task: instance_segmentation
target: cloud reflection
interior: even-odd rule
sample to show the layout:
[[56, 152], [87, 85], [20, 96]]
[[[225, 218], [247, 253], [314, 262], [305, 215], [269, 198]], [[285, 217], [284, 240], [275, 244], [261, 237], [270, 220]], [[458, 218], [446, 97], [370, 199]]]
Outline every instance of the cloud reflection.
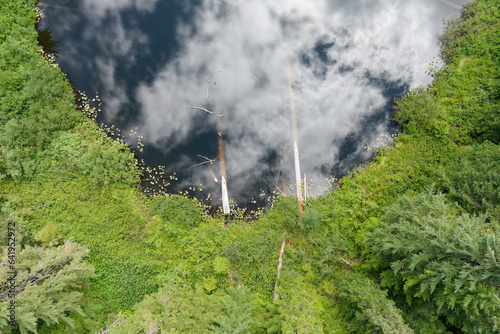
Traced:
[[[141, 104], [141, 130], [147, 142], [158, 145], [164, 152], [168, 152], [204, 128], [214, 126], [215, 119], [207, 115], [205, 124], [194, 124], [195, 112], [189, 107], [196, 105], [216, 105], [223, 114], [222, 123], [227, 135], [225, 149], [230, 190], [233, 195], [244, 193], [250, 179], [257, 180], [269, 166], [263, 163], [270, 152], [283, 152], [286, 157], [285, 172], [291, 177], [293, 172], [287, 70], [287, 58], [292, 60], [302, 170], [318, 181], [324, 179], [324, 171], [338, 164], [339, 144], [347, 135], [360, 133], [364, 118], [387, 109], [387, 99], [383, 92], [383, 84], [416, 86], [428, 83], [429, 79], [424, 73], [427, 59], [437, 54], [436, 37], [442, 26], [438, 1], [320, 1], [310, 2], [293, 0], [222, 1], [207, 1], [197, 10], [193, 26], [180, 26], [177, 33], [183, 47], [179, 56], [166, 64], [151, 84], [143, 84], [135, 92]], [[362, 141], [354, 154], [368, 156], [369, 152], [362, 152], [363, 145], [372, 146], [378, 136], [387, 129], [384, 121], [372, 125], [371, 132], [362, 134]], [[208, 171], [200, 171], [196, 181], [207, 183], [211, 177]]]
[[[287, 68], [287, 60], [291, 59], [302, 171], [320, 184], [333, 171], [345, 171], [372, 154], [362, 148], [374, 146], [379, 136], [387, 130], [387, 115], [390, 110], [390, 100], [398, 90], [430, 83], [430, 78], [424, 73], [429, 59], [437, 54], [437, 35], [442, 29], [442, 16], [458, 15], [458, 10], [439, 0], [408, 1], [398, 0], [363, 0], [357, 1], [335, 0], [302, 1], [296, 0], [227, 0], [173, 1], [167, 6], [161, 0], [89, 0], [78, 3], [84, 14], [69, 13], [58, 20], [59, 34], [85, 20], [79, 39], [64, 40], [58, 60], [70, 66], [73, 73], [90, 76], [101, 86], [105, 117], [110, 122], [121, 121], [123, 107], [134, 101], [141, 112], [130, 127], [138, 127], [145, 143], [154, 146], [165, 154], [172, 153], [201, 135], [214, 132], [213, 141], [216, 148], [215, 117], [190, 107], [200, 106], [223, 113], [221, 121], [224, 132], [226, 162], [230, 195], [238, 199], [247, 199], [247, 189], [255, 182], [259, 182], [270, 167], [269, 160], [273, 154], [283, 155], [283, 167], [289, 180], [293, 179], [290, 108]], [[172, 38], [180, 47], [174, 57], [169, 56], [151, 69], [130, 87], [129, 72], [144, 61], [144, 54], [151, 54], [155, 44], [169, 43]], [[169, 23], [175, 27], [174, 36], [153, 37], [144, 29], [144, 22], [154, 15], [165, 15], [164, 23], [154, 28], [160, 32]], [[196, 155], [217, 155], [201, 150], [193, 154], [179, 153], [175, 161], [164, 162], [169, 169], [186, 170], [198, 161]], [[208, 168], [192, 169], [193, 175], [184, 183], [203, 184], [213, 191], [219, 191]], [[193, 13], [189, 21], [169, 17], [175, 2], [176, 10]], [[98, 51], [91, 55], [85, 46], [92, 44]]]
[[94, 18], [99, 19], [105, 16], [110, 14], [114, 14], [125, 9], [134, 9], [140, 12], [149, 12], [153, 11], [158, 0], [90, 0], [86, 1], [82, 1], [82, 9], [90, 13], [92, 13]]

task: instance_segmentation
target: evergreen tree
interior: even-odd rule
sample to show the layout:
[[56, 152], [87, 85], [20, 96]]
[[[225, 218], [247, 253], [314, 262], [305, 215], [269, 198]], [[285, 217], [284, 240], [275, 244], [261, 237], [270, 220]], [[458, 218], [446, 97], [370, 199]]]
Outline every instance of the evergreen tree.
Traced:
[[207, 333], [212, 325], [214, 324], [213, 319], [222, 313], [221, 294], [218, 290], [209, 295], [205, 293], [201, 285], [197, 284], [194, 288], [184, 281], [168, 277], [165, 281], [164, 286], [156, 293], [146, 296], [143, 301], [137, 304], [134, 308], [134, 312], [128, 315], [118, 314], [115, 321], [102, 330], [103, 333], [115, 334], [124, 333], [188, 333], [192, 334], [199, 333]]
[[221, 315], [214, 319], [214, 320], [219, 326], [214, 328], [214, 332], [220, 334], [226, 334], [230, 333], [239, 334], [247, 334], [251, 333], [250, 330], [255, 323], [251, 313], [254, 308], [251, 303], [253, 296], [246, 287], [235, 288], [230, 286], [227, 290], [227, 294], [223, 298], [223, 302], [225, 309], [225, 315]]
[[387, 296], [387, 292], [382, 290], [370, 279], [359, 274], [352, 274], [347, 276], [340, 274], [337, 278], [338, 292], [337, 301], [342, 312], [349, 320], [349, 330], [353, 333], [374, 333], [413, 334], [413, 330], [405, 323], [402, 317], [402, 313]]
[[415, 197], [404, 196], [395, 204], [388, 208], [382, 218], [378, 229], [368, 235], [367, 242], [373, 253], [373, 260], [381, 271], [382, 285], [393, 287], [395, 292], [404, 295], [409, 303], [414, 299], [432, 303], [438, 315], [445, 316], [449, 323], [469, 333], [492, 333], [500, 331], [500, 227], [496, 224], [487, 223], [484, 216], [460, 215], [456, 207], [447, 203], [444, 195], [440, 194], [434, 195], [431, 189]]
[[[0, 331], [4, 333], [17, 328], [23, 333], [37, 332], [37, 326], [41, 320], [49, 326], [63, 321], [72, 326], [74, 322], [69, 313], [73, 312], [84, 315], [80, 305], [83, 295], [78, 290], [94, 276], [94, 268], [82, 260], [90, 251], [68, 240], [58, 247], [51, 247], [47, 248], [28, 246], [16, 254], [13, 261], [9, 254], [9, 248], [4, 249], [0, 271], [0, 276], [4, 282], [0, 290]], [[15, 287], [13, 288], [10, 281], [5, 281], [15, 276]], [[11, 322], [10, 314], [15, 314], [15, 321]], [[14, 313], [10, 312], [12, 308], [15, 304]]]

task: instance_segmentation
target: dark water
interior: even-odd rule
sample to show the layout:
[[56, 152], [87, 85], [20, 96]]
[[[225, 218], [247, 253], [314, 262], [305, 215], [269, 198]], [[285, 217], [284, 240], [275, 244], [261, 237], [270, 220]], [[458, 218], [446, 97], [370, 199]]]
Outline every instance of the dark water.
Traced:
[[[172, 192], [203, 184], [204, 192], [195, 191], [198, 197], [205, 198], [209, 192], [217, 201], [221, 191], [212, 174], [219, 175], [218, 161], [197, 167], [189, 167], [218, 155], [216, 117], [192, 107], [201, 107], [222, 113], [221, 124], [223, 134], [229, 193], [241, 206], [278, 186], [283, 190], [282, 172], [286, 189], [294, 180], [291, 121], [287, 61], [291, 61], [302, 171], [312, 183], [313, 192], [321, 193], [328, 185], [326, 179], [333, 175], [339, 177], [368, 160], [378, 148], [390, 142], [395, 129], [388, 120], [393, 99], [411, 88], [429, 83], [431, 78], [425, 74], [430, 58], [437, 55], [437, 35], [443, 30], [442, 18], [460, 14], [458, 9], [440, 0], [413, 1], [383, 0], [369, 2], [341, 1], [256, 0], [252, 1], [202, 0], [196, 1], [163, 0], [48, 0], [39, 4], [45, 15], [38, 28], [45, 47], [54, 53], [58, 63], [76, 87], [92, 98], [97, 94], [103, 102], [99, 122], [119, 127], [136, 154], [148, 166], [164, 165], [167, 174], [175, 173], [179, 180], [167, 189]], [[139, 135], [144, 146], [137, 145]], [[460, 6], [465, 1], [453, 1]]]

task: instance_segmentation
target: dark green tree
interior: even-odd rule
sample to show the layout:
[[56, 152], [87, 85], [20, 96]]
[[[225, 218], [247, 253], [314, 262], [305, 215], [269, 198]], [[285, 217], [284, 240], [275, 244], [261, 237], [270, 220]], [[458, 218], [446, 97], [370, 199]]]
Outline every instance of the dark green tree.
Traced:
[[409, 305], [414, 300], [432, 303], [438, 315], [444, 316], [449, 323], [468, 333], [494, 333], [500, 330], [500, 231], [499, 225], [486, 223], [485, 216], [470, 216], [466, 214], [459, 214], [456, 206], [448, 203], [444, 195], [435, 193], [431, 189], [414, 197], [404, 196], [395, 204], [387, 208], [378, 228], [367, 236], [367, 244], [373, 252], [371, 262], [376, 264], [381, 273], [382, 285], [392, 287], [394, 293], [405, 296]]
[[[83, 312], [80, 306], [83, 295], [79, 290], [95, 276], [93, 267], [82, 260], [90, 252], [85, 248], [67, 240], [62, 246], [46, 248], [28, 246], [23, 249], [17, 249], [13, 258], [9, 257], [9, 246], [4, 249], [0, 271], [0, 277], [4, 281], [0, 291], [0, 331], [5, 333], [16, 328], [22, 333], [37, 333], [37, 328], [42, 321], [48, 326], [64, 322], [72, 326], [74, 322], [70, 314], [77, 313], [83, 316]], [[10, 307], [15, 300], [15, 324], [10, 323]], [[14, 276], [11, 272], [15, 272], [15, 288], [13, 293], [9, 279]], [[14, 263], [12, 268], [8, 263]]]
[[459, 204], [459, 205], [470, 213], [488, 213], [490, 220], [500, 223], [492, 214], [500, 203], [500, 146], [487, 142], [480, 144], [475, 144], [458, 149], [451, 162], [445, 172], [441, 185], [442, 189], [448, 193], [448, 197]]
[[337, 301], [339, 307], [349, 323], [349, 330], [353, 333], [382, 333], [405, 334], [412, 334], [413, 330], [405, 323], [402, 317], [402, 312], [395, 306], [394, 302], [387, 298], [387, 292], [382, 290], [377, 284], [368, 278], [358, 274], [354, 274], [346, 275], [342, 274], [337, 276], [336, 283], [338, 288]]
[[118, 314], [114, 321], [109, 324], [107, 329], [109, 334], [128, 333], [207, 333], [214, 323], [213, 319], [222, 313], [222, 294], [218, 291], [209, 295], [205, 293], [201, 285], [197, 285], [193, 288], [190, 284], [183, 283], [178, 279], [173, 279], [170, 277], [165, 281], [165, 285], [156, 293], [146, 296], [143, 301], [135, 305], [133, 314]]
[[230, 287], [226, 290], [227, 294], [223, 298], [223, 302], [225, 309], [225, 314], [217, 317], [213, 320], [217, 323], [218, 327], [214, 327], [214, 332], [220, 334], [227, 334], [231, 333], [238, 334], [247, 334], [251, 333], [250, 328], [256, 323], [252, 316], [252, 311], [254, 307], [252, 303], [253, 296], [246, 287], [240, 287], [238, 288]]

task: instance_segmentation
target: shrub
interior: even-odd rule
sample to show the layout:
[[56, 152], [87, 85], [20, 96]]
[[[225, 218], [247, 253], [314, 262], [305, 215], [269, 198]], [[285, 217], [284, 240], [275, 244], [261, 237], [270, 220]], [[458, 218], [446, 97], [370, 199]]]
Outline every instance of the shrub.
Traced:
[[140, 333], [145, 331], [167, 333], [207, 333], [214, 323], [212, 320], [222, 313], [222, 293], [218, 292], [209, 295], [204, 292], [202, 287], [198, 285], [193, 288], [189, 285], [169, 281], [156, 293], [145, 297], [143, 301], [137, 304], [134, 308], [134, 312], [128, 315], [120, 314], [116, 317], [121, 321], [117, 321], [114, 325], [108, 324], [109, 334], [128, 333]]
[[[49, 326], [64, 322], [73, 327], [74, 320], [67, 315], [71, 312], [83, 315], [83, 311], [80, 305], [83, 295], [79, 290], [83, 285], [88, 283], [90, 278], [95, 277], [93, 267], [81, 260], [86, 256], [89, 250], [69, 241], [65, 241], [64, 245], [55, 248], [27, 247], [16, 254], [16, 291], [15, 295], [16, 309], [16, 325], [8, 324], [9, 319], [6, 310], [12, 299], [8, 298], [9, 288], [7, 283], [0, 288], [0, 329], [5, 333], [9, 328], [13, 333], [17, 328], [21, 333], [36, 332], [38, 323], [44, 323]], [[0, 266], [0, 277], [11, 277], [7, 266]], [[1, 263], [8, 263], [8, 253], [5, 249]]]
[[402, 312], [395, 306], [394, 302], [387, 298], [387, 292], [381, 289], [370, 279], [359, 274], [351, 274], [346, 276], [342, 275], [337, 276], [338, 293], [337, 294], [339, 306], [343, 313], [349, 320], [349, 328], [352, 333], [378, 333], [409, 334], [414, 332], [404, 321], [402, 317]]
[[408, 92], [406, 96], [396, 100], [394, 106], [394, 112], [392, 119], [403, 125], [405, 130], [410, 134], [421, 133], [435, 133], [439, 131], [438, 136], [442, 136], [446, 128], [442, 122], [438, 123], [439, 110], [438, 105], [433, 97], [429, 92], [422, 88], [417, 88], [416, 90]]
[[299, 224], [303, 231], [307, 233], [308, 233], [316, 229], [321, 223], [321, 219], [323, 216], [321, 213], [314, 208], [307, 208], [303, 213], [302, 217], [300, 217]]
[[204, 215], [203, 210], [197, 201], [178, 195], [166, 195], [162, 196], [158, 196], [151, 199], [149, 206], [149, 210], [152, 215], [157, 215], [169, 222], [183, 227], [190, 228], [198, 226], [203, 219]]
[[291, 197], [279, 196], [276, 201], [273, 209], [268, 215], [268, 219], [277, 230], [283, 229], [289, 232], [293, 233], [296, 231], [297, 225], [299, 218], [299, 205], [297, 199]]
[[254, 295], [250, 293], [249, 289], [243, 286], [239, 288], [230, 287], [226, 290], [226, 294], [222, 299], [225, 309], [225, 313], [215, 318], [214, 321], [218, 326], [213, 328], [215, 333], [222, 334], [230, 333], [247, 334], [251, 334], [250, 330], [256, 322], [253, 318], [251, 313], [254, 308], [251, 301], [254, 299]]
[[471, 213], [492, 213], [500, 203], [500, 146], [486, 142], [482, 144], [477, 144], [461, 148], [457, 151], [445, 172], [441, 185], [442, 189], [448, 192], [448, 197], [456, 202], [466, 210]]

